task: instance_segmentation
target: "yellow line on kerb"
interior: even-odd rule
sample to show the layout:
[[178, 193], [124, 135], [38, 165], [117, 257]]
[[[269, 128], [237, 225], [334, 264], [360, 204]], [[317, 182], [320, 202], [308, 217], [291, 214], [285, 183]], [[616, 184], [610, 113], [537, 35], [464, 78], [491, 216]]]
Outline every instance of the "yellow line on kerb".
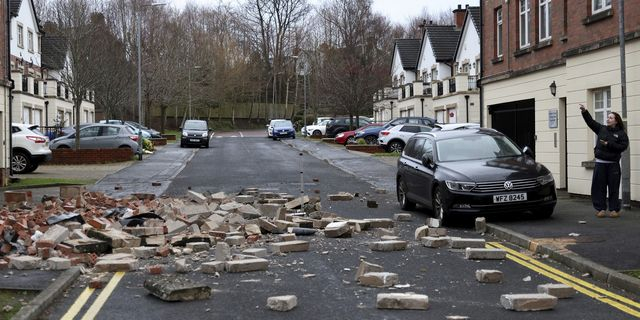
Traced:
[[78, 297], [71, 307], [69, 309], [65, 315], [60, 319], [64, 320], [72, 320], [79, 312], [85, 304], [94, 291], [95, 289], [87, 287]]
[[100, 294], [89, 309], [81, 319], [84, 320], [91, 320], [95, 319], [98, 313], [121, 279], [122, 279], [126, 272], [116, 272], [105, 288], [104, 288]]
[[487, 245], [507, 251], [507, 258], [515, 262], [539, 273], [549, 278], [572, 287], [577, 291], [597, 300], [610, 305], [626, 313], [634, 316], [640, 319], [640, 312], [630, 307], [640, 308], [640, 304], [634, 301], [616, 294], [574, 277], [561, 271], [504, 246], [498, 243], [491, 242]]

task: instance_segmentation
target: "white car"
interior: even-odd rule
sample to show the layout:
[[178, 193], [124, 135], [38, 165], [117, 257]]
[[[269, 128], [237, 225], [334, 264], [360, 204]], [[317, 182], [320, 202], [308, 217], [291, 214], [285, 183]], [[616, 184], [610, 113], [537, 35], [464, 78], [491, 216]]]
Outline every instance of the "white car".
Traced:
[[480, 125], [476, 123], [458, 123], [442, 124], [436, 123], [434, 129], [432, 130], [437, 131], [445, 131], [456, 130], [471, 129], [475, 129], [480, 128]]
[[49, 138], [39, 131], [37, 125], [24, 124], [18, 123], [12, 123], [12, 151], [13, 151], [11, 164], [13, 172], [18, 174], [34, 172], [40, 164], [52, 159], [52, 153], [49, 147]]
[[318, 124], [309, 126], [306, 127], [306, 133], [307, 135], [320, 136], [324, 136], [326, 133], [326, 125], [332, 120], [330, 117], [319, 122]]
[[419, 132], [430, 132], [434, 127], [418, 124], [400, 124], [402, 125], [397, 125], [384, 130], [380, 131], [378, 139], [378, 143], [388, 152], [401, 152], [408, 141], [413, 135]]

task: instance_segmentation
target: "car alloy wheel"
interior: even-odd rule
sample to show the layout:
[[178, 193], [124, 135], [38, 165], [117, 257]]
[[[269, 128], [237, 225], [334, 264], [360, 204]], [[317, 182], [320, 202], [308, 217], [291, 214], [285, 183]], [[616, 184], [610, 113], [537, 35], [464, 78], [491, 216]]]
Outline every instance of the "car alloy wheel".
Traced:
[[25, 153], [21, 152], [14, 152], [12, 159], [12, 170], [16, 173], [26, 173], [30, 167], [31, 163], [30, 159]]
[[314, 130], [312, 134], [312, 136], [321, 136], [322, 134], [320, 130]]
[[396, 187], [397, 198], [399, 203], [402, 210], [413, 210], [415, 207], [415, 203], [414, 203], [407, 198], [406, 193], [407, 188], [405, 183], [402, 179], [398, 179]]
[[433, 210], [434, 216], [436, 219], [440, 219], [443, 225], [444, 225], [446, 221], [450, 220], [449, 214], [448, 213], [443, 201], [443, 196], [440, 187], [437, 187], [433, 197]]
[[404, 147], [404, 143], [403, 143], [399, 141], [394, 141], [389, 144], [388, 148], [390, 152], [394, 152], [401, 153]]
[[367, 144], [372, 145], [377, 144], [377, 137], [373, 136], [366, 136], [364, 139]]

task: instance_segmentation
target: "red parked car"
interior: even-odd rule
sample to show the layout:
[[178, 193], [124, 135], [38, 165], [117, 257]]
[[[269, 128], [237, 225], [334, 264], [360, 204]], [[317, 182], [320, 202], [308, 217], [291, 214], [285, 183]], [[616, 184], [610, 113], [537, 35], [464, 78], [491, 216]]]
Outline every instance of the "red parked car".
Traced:
[[357, 131], [364, 130], [365, 128], [380, 127], [381, 127], [385, 124], [381, 123], [371, 123], [366, 125], [365, 125], [355, 130], [350, 131], [346, 131], [338, 134], [335, 138], [335, 143], [341, 144], [345, 145], [355, 143], [355, 136]]

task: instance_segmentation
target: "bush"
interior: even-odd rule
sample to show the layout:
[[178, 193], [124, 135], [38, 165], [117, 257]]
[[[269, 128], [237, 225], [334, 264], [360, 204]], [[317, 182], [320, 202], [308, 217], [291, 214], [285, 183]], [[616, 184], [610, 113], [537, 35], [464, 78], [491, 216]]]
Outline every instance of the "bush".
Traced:
[[152, 142], [148, 139], [144, 138], [146, 139], [143, 139], [143, 149], [145, 150], [152, 151], [154, 150], [154, 146]]

